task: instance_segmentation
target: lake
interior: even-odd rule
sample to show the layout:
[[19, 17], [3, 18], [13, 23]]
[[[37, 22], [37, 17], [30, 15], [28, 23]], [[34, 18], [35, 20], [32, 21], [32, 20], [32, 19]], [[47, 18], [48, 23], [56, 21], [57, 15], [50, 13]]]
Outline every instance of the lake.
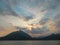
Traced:
[[27, 41], [23, 40], [25, 41], [0, 41], [0, 45], [60, 45], [60, 41], [55, 40], [53, 41], [49, 40], [51, 41], [45, 40], [46, 41], [40, 40], [42, 41], [38, 40], [40, 41], [29, 41], [25, 40]]

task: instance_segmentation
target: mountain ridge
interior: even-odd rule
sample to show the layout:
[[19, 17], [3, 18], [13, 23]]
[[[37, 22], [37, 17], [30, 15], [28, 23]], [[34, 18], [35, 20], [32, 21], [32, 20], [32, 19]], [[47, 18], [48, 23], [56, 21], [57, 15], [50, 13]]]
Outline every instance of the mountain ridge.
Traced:
[[35, 38], [37, 37], [32, 37], [26, 33], [22, 31], [15, 31], [17, 32], [13, 32], [1, 38], [0, 39], [1, 40], [60, 40], [60, 34], [52, 34], [48, 36], [44, 37], [40, 38], [42, 37], [39, 37]]

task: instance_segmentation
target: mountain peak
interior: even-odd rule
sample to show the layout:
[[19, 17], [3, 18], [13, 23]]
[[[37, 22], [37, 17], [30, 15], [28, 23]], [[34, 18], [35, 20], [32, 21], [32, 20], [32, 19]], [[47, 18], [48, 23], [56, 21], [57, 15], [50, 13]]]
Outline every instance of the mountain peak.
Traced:
[[17, 32], [13, 32], [2, 38], [0, 39], [5, 40], [27, 40], [32, 39], [32, 37], [26, 33], [22, 31], [15, 31]]

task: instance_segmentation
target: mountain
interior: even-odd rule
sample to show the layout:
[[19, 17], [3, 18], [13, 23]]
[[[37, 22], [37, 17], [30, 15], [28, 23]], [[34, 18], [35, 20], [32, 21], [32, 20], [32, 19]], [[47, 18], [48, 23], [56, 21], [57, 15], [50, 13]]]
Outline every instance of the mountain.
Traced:
[[18, 32], [13, 32], [4, 37], [0, 38], [0, 40], [29, 40], [33, 38], [26, 33], [22, 31], [16, 31]]
[[13, 32], [1, 38], [0, 39], [1, 40], [60, 40], [60, 34], [52, 34], [48, 36], [44, 37], [40, 38], [42, 37], [35, 38], [37, 37], [33, 37], [33, 38], [29, 35], [26, 33], [22, 31], [15, 31], [17, 32]]
[[41, 38], [41, 37], [36, 38], [36, 40], [60, 40], [60, 34], [53, 34], [51, 35], [50, 35], [46, 37]]

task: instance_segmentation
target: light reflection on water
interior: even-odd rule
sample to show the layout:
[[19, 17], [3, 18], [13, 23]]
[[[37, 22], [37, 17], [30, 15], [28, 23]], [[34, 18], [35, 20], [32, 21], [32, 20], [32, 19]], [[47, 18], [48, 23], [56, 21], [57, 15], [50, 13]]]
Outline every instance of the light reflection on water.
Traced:
[[46, 41], [48, 40], [44, 41], [0, 41], [0, 45], [60, 45], [60, 41], [55, 41], [57, 40], [51, 41]]

